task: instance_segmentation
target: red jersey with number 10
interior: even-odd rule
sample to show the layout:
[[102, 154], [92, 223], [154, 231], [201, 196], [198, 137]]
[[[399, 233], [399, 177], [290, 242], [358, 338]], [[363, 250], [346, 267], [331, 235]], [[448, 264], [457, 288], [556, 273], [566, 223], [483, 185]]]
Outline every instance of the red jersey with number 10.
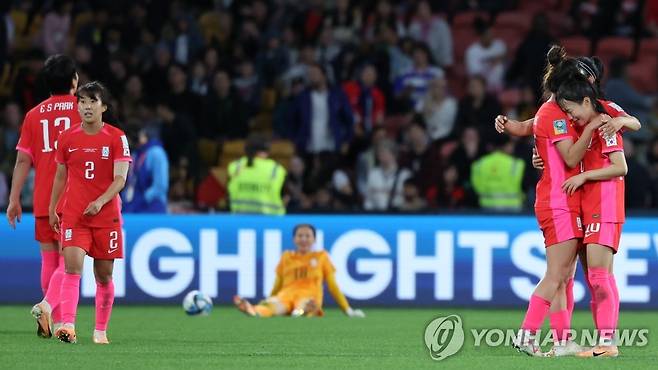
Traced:
[[568, 117], [553, 99], [544, 103], [537, 112], [533, 126], [533, 130], [537, 151], [544, 163], [544, 169], [536, 188], [536, 194], [535, 209], [541, 209], [560, 210], [580, 213], [581, 192], [579, 191], [570, 196], [563, 192], [561, 187], [564, 181], [580, 172], [579, 166], [570, 169], [564, 161], [555, 143], [570, 138], [574, 143], [580, 137]]
[[26, 114], [21, 129], [21, 134], [16, 149], [30, 156], [35, 170], [35, 176], [33, 202], [34, 217], [47, 217], [53, 181], [56, 170], [55, 153], [60, 133], [72, 126], [80, 122], [76, 97], [72, 95], [54, 95], [40, 103]]
[[110, 227], [121, 224], [120, 199], [118, 195], [102, 207], [99, 213], [93, 216], [83, 216], [84, 211], [90, 203], [94, 201], [107, 190], [114, 180], [114, 163], [120, 161], [132, 161], [127, 139], [123, 131], [104, 122], [102, 129], [97, 134], [89, 135], [82, 129], [82, 125], [78, 125], [62, 133], [60, 137], [56, 158], [57, 163], [66, 165], [68, 175], [64, 192], [64, 202], [62, 206], [62, 222], [68, 225], [77, 225], [89, 227]]
[[[582, 209], [584, 222], [587, 224], [604, 222], [609, 223], [623, 223], [625, 219], [625, 205], [624, 201], [625, 191], [624, 176], [619, 176], [611, 179], [600, 181], [589, 181], [584, 184], [583, 189]], [[583, 171], [595, 170], [611, 166], [609, 155], [614, 152], [623, 150], [623, 141], [621, 132], [617, 132], [615, 136], [608, 139], [603, 138], [596, 132], [593, 136], [588, 147], [583, 160]], [[623, 109], [614, 103], [600, 100], [608, 115], [613, 118], [626, 115]]]

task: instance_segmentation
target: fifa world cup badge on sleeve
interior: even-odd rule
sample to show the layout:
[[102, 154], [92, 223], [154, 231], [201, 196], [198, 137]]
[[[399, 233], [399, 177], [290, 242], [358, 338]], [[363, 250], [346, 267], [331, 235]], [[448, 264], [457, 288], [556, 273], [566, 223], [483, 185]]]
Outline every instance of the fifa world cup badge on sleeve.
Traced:
[[567, 127], [566, 120], [562, 119], [558, 120], [554, 120], [553, 123], [554, 131], [555, 135], [567, 134]]

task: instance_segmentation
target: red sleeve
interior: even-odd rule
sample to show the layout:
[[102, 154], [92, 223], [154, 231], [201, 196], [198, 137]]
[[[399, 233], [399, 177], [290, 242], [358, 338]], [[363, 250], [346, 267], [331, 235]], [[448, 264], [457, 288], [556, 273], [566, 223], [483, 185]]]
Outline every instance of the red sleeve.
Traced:
[[603, 104], [605, 111], [606, 109], [607, 114], [613, 118], [627, 116], [627, 113], [620, 106], [615, 103], [611, 101], [602, 101], [601, 103]]
[[600, 138], [602, 142], [601, 151], [604, 154], [606, 154], [619, 151], [623, 151], [623, 141], [621, 133], [617, 132], [614, 136], [608, 139]]
[[126, 136], [123, 132], [119, 131], [115, 138], [113, 142], [113, 147], [112, 149], [114, 162], [124, 161], [131, 162], [132, 160], [129, 147], [128, 141]]
[[67, 135], [64, 134], [59, 137], [58, 142], [55, 158], [56, 163], [60, 164], [64, 164], [67, 162], [68, 158], [68, 144]]
[[22, 125], [20, 137], [16, 147], [16, 150], [23, 152], [30, 156], [34, 162], [34, 159], [32, 151], [32, 147], [33, 143], [31, 126], [29, 123], [29, 119], [30, 115], [28, 114], [25, 118]]

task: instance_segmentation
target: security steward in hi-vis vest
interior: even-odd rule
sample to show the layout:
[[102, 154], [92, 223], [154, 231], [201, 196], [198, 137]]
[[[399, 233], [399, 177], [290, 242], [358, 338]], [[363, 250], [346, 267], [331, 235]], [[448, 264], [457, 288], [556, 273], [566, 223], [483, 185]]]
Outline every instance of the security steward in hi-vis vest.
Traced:
[[511, 141], [501, 141], [496, 149], [492, 152], [473, 163], [471, 171], [471, 182], [474, 189], [478, 196], [481, 208], [485, 209], [501, 211], [520, 211], [523, 205], [524, 197], [522, 186], [525, 164], [522, 160], [511, 155], [513, 151], [514, 145]]
[[253, 135], [248, 138], [245, 147], [246, 156], [232, 162], [228, 166], [229, 183], [228, 188], [231, 213], [242, 213], [276, 215], [285, 215], [285, 209], [281, 195], [282, 188], [286, 177], [286, 171], [284, 167], [268, 157], [269, 153], [269, 141], [260, 135]]

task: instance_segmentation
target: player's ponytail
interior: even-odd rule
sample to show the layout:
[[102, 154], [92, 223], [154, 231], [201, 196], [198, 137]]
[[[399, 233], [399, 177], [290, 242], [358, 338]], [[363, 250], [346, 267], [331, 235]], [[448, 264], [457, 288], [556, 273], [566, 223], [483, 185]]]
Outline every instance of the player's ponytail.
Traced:
[[566, 50], [561, 46], [557, 45], [553, 45], [548, 52], [546, 57], [547, 61], [545, 72], [543, 78], [543, 87], [545, 92], [555, 93], [559, 86], [555, 82], [555, 77], [558, 72], [560, 67], [567, 58]]
[[255, 156], [260, 152], [269, 152], [270, 145], [268, 139], [264, 135], [256, 134], [251, 134], [247, 139], [245, 143], [245, 153], [247, 157], [247, 167], [251, 167], [253, 164]]
[[603, 78], [604, 74], [604, 66], [602, 62], [598, 57], [594, 56], [595, 57], [581, 57], [577, 58], [577, 66], [580, 74], [587, 79], [593, 79], [593, 85], [599, 98], [600, 99], [604, 99], [604, 95], [603, 91], [601, 87], [601, 82]]

